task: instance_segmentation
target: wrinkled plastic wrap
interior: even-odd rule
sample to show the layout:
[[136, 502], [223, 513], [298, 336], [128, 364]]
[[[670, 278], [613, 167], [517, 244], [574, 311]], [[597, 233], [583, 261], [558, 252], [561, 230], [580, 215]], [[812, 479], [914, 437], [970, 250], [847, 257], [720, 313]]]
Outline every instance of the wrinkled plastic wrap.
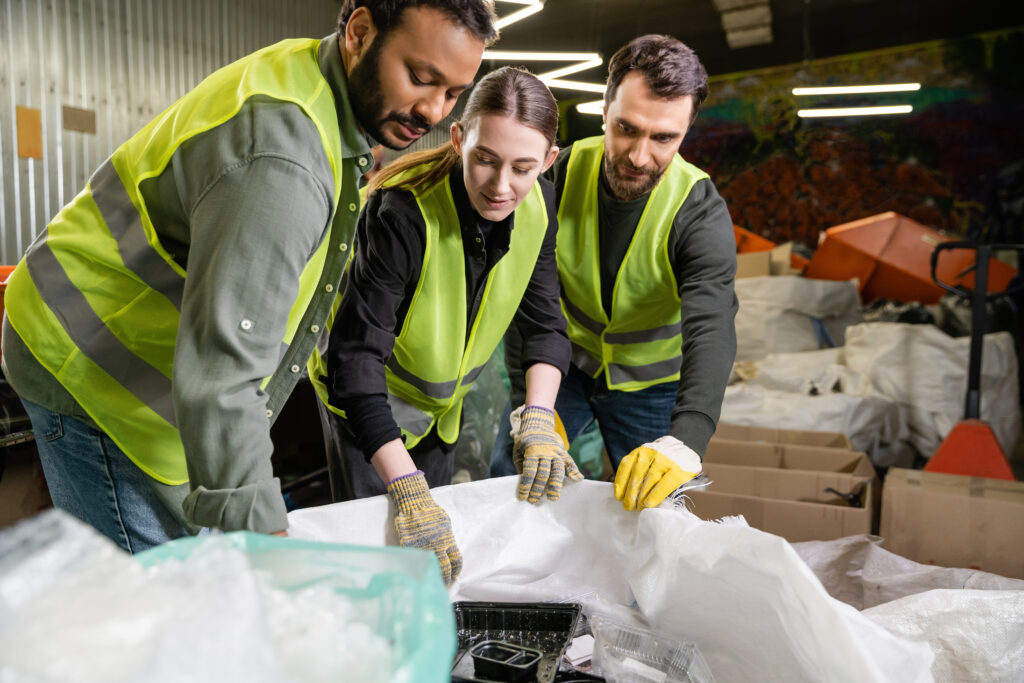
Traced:
[[735, 320], [737, 339], [737, 360], [754, 360], [774, 352], [796, 352], [843, 345], [846, 328], [862, 321], [860, 297], [855, 282], [816, 280], [793, 276], [766, 276], [736, 279], [735, 289], [739, 307]]
[[[932, 656], [926, 645], [897, 638], [850, 606], [831, 598], [811, 571], [785, 540], [739, 524], [705, 522], [685, 511], [650, 509], [639, 514], [625, 511], [613, 498], [610, 484], [586, 481], [566, 485], [559, 501], [530, 505], [515, 498], [516, 478], [508, 477], [433, 489], [434, 499], [448, 511], [464, 561], [463, 573], [449, 591], [452, 600], [521, 601], [565, 600], [578, 595], [590, 613], [605, 614], [628, 624], [630, 612], [665, 635], [697, 644], [716, 680], [807, 681], [929, 681]], [[290, 513], [290, 533], [305, 538], [373, 545], [394, 541], [387, 499], [379, 497]]]
[[191, 538], [169, 543], [132, 558], [90, 528], [55, 510], [8, 529], [0, 537], [0, 683], [116, 683], [122, 681], [250, 681], [254, 682], [403, 681], [444, 681], [455, 649], [454, 624], [436, 562], [428, 553], [396, 548], [353, 548], [245, 533]]

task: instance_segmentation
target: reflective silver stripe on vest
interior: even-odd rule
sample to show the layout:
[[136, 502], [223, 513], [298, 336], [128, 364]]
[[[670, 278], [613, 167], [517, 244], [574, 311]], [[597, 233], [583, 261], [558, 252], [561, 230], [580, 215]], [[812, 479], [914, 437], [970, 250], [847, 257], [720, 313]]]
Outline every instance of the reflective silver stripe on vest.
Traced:
[[589, 376], [593, 376], [601, 368], [601, 362], [595, 359], [582, 347], [574, 343], [572, 345], [572, 364]]
[[674, 358], [640, 366], [630, 366], [612, 363], [608, 364], [609, 384], [616, 385], [633, 381], [645, 382], [668, 378], [680, 371], [682, 359], [681, 355]]
[[92, 196], [104, 220], [117, 243], [119, 252], [126, 267], [148, 286], [167, 297], [180, 312], [185, 281], [153, 247], [147, 240], [141, 217], [132, 202], [109, 157], [93, 175], [89, 183]]
[[660, 340], [669, 339], [681, 334], [681, 323], [674, 323], [655, 328], [644, 330], [629, 332], [607, 333], [604, 336], [604, 342], [611, 344], [627, 344], [651, 342]]
[[428, 414], [400, 398], [389, 393], [387, 399], [392, 411], [392, 416], [399, 426], [412, 434], [419, 436], [425, 434], [433, 422], [433, 418]]
[[[457, 381], [439, 382], [430, 382], [416, 376], [402, 367], [393, 355], [387, 362], [387, 366], [395, 375], [431, 398], [443, 400], [451, 397], [455, 392], [457, 385]], [[486, 362], [467, 373], [463, 379], [463, 384], [472, 384], [488, 364]]]
[[591, 318], [574, 304], [567, 295], [564, 289], [560, 285], [560, 296], [565, 305], [568, 312], [579, 324], [589, 331], [599, 336], [604, 332], [605, 324]]
[[26, 254], [26, 263], [31, 277], [43, 300], [57, 318], [67, 334], [83, 354], [95, 363], [150, 409], [177, 429], [171, 393], [171, 380], [125, 346], [94, 312], [84, 295], [75, 287], [46, 241], [45, 231]]
[[393, 355], [387, 362], [387, 366], [396, 376], [414, 387], [431, 398], [440, 399], [446, 399], [451, 397], [454, 393], [457, 383], [456, 381], [439, 382], [430, 382], [418, 377], [411, 373], [401, 366]]

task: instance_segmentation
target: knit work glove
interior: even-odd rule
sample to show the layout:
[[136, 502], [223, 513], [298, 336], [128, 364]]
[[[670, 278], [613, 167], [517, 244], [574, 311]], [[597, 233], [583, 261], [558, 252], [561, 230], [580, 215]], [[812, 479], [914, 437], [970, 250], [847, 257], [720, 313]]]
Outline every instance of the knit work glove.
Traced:
[[387, 492], [396, 509], [395, 524], [401, 546], [418, 548], [435, 552], [445, 584], [450, 585], [462, 570], [462, 556], [455, 542], [449, 515], [433, 500], [422, 470], [397, 478], [388, 485]]
[[672, 492], [701, 473], [701, 459], [697, 454], [676, 438], [669, 436], [664, 436], [631, 451], [621, 462], [616, 473], [614, 485], [614, 497], [621, 501], [626, 510], [637, 510], [657, 506]]
[[584, 478], [567, 452], [565, 443], [556, 431], [555, 412], [539, 406], [525, 406], [522, 411], [519, 428], [514, 435], [513, 460], [519, 474], [518, 498], [536, 504], [545, 493], [550, 501], [558, 500], [566, 477], [573, 481], [579, 481]]

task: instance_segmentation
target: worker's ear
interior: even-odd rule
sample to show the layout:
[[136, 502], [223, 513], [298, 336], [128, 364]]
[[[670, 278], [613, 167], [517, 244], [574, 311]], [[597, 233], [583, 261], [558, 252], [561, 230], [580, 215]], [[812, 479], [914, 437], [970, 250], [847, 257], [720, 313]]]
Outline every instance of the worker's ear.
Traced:
[[556, 158], [559, 151], [558, 145], [552, 145], [542, 166], [541, 173], [545, 171], [552, 165]]
[[346, 51], [357, 60], [361, 58], [377, 35], [378, 31], [373, 21], [372, 16], [368, 8], [364, 6], [354, 10], [348, 20], [345, 27], [344, 42]]
[[460, 122], [456, 121], [451, 124], [450, 132], [452, 145], [457, 155], [461, 157], [462, 155], [463, 131]]

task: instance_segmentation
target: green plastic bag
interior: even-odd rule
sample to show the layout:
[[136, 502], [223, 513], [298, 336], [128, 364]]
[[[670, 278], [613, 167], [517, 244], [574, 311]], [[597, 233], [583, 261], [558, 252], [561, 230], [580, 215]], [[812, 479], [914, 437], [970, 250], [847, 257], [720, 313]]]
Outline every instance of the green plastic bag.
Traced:
[[[393, 547], [362, 547], [269, 536], [248, 532], [232, 532], [221, 537], [246, 554], [251, 568], [268, 573], [272, 586], [287, 592], [324, 584], [354, 603], [360, 620], [391, 644], [395, 665], [391, 680], [396, 683], [450, 680], [450, 670], [457, 646], [454, 614], [434, 555], [421, 550]], [[211, 536], [199, 536], [172, 541], [134, 556], [145, 567], [187, 558]]]

